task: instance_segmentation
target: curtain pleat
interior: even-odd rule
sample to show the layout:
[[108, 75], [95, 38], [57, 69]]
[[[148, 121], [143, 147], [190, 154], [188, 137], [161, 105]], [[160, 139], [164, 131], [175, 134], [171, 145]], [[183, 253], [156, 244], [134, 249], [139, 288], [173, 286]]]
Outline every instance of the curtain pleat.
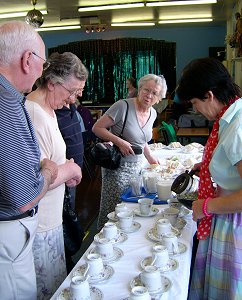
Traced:
[[139, 78], [146, 74], [151, 73], [159, 75], [163, 74], [167, 80], [168, 90], [170, 93], [175, 89], [176, 83], [176, 42], [167, 42], [163, 40], [155, 40], [143, 38], [121, 38], [123, 39], [105, 40], [90, 40], [73, 42], [55, 47], [49, 49], [49, 55], [54, 52], [72, 52], [80, 58], [89, 71], [89, 75], [83, 95], [82, 100], [86, 101], [90, 101], [94, 104], [104, 104], [113, 103], [118, 100], [126, 97], [127, 92], [126, 85], [127, 78], [134, 77], [138, 83]]

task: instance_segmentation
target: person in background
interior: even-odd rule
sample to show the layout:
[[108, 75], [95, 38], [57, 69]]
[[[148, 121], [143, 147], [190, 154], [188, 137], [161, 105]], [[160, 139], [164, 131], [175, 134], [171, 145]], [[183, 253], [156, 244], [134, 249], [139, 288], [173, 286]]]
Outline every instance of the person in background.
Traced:
[[29, 25], [18, 20], [0, 24], [0, 124], [1, 128], [0, 135], [0, 258], [0, 299], [9, 300], [31, 300], [36, 299], [36, 279], [33, 259], [32, 246], [38, 222], [38, 204], [56, 178], [58, 173], [57, 165], [44, 155], [40, 163], [40, 152], [33, 126], [25, 107], [25, 98], [22, 94], [30, 92], [36, 79], [41, 76], [45, 59], [45, 47], [40, 35]]
[[82, 175], [81, 168], [72, 159], [66, 160], [66, 146], [59, 129], [55, 110], [60, 109], [78, 95], [82, 92], [84, 86], [83, 77], [83, 66], [79, 59], [72, 53], [54, 53], [48, 58], [49, 67], [43, 71], [41, 78], [36, 83], [37, 89], [29, 94], [27, 97], [26, 105], [34, 126], [39, 143], [41, 152], [41, 157], [49, 157], [58, 164], [58, 176], [53, 185], [51, 190], [47, 192], [39, 206], [39, 222], [36, 236], [34, 240], [33, 247], [37, 281], [38, 299], [49, 299], [65, 278], [66, 276], [66, 268], [62, 222], [63, 203], [65, 188], [65, 184], [69, 187], [73, 187], [80, 183]]
[[136, 88], [136, 82], [134, 78], [133, 77], [129, 77], [131, 78], [128, 78], [126, 82], [126, 86], [128, 90], [128, 95], [127, 93], [126, 99], [133, 98], [137, 97], [138, 93], [138, 90]]
[[194, 169], [199, 169], [200, 180], [197, 200], [193, 202], [193, 221], [199, 220], [197, 234], [199, 241], [192, 278], [189, 299], [193, 300], [212, 299], [228, 299], [233, 300], [242, 298], [242, 282], [241, 278], [242, 266], [242, 246], [240, 242], [242, 234], [242, 129], [242, 105], [241, 90], [235, 83], [225, 67], [219, 60], [212, 58], [202, 58], [190, 62], [183, 71], [177, 90], [177, 94], [181, 101], [191, 102], [194, 109], [202, 114], [209, 120], [215, 120], [212, 131], [205, 147], [202, 163], [195, 165]]
[[[102, 180], [101, 201], [98, 222], [98, 229], [101, 229], [104, 224], [107, 220], [107, 214], [113, 211], [117, 203], [119, 203], [121, 194], [129, 187], [130, 177], [140, 172], [144, 155], [150, 164], [155, 164], [159, 163], [157, 159], [152, 156], [149, 150], [148, 143], [152, 138], [152, 127], [157, 115], [156, 111], [152, 106], [163, 98], [166, 93], [166, 83], [164, 78], [153, 74], [148, 74], [141, 78], [138, 85], [138, 97], [126, 100], [129, 106], [127, 119], [122, 138], [118, 137], [122, 129], [127, 108], [125, 101], [120, 100], [113, 104], [97, 122], [93, 125], [93, 133], [104, 141], [110, 141], [117, 146], [123, 155], [119, 169], [113, 170], [102, 168]], [[140, 149], [142, 154], [136, 155], [132, 147], [135, 147]]]

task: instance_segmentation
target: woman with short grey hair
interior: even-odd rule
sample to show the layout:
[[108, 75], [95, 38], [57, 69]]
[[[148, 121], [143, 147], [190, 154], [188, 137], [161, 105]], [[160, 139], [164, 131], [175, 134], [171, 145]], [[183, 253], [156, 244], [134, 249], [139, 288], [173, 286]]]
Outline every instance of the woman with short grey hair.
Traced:
[[138, 87], [138, 94], [137, 98], [131, 98], [126, 100], [128, 104], [128, 114], [126, 123], [124, 129], [122, 139], [119, 135], [122, 129], [127, 109], [127, 104], [122, 100], [118, 101], [110, 107], [100, 119], [93, 125], [93, 132], [100, 138], [106, 141], [110, 141], [117, 146], [122, 154], [121, 163], [118, 169], [113, 170], [102, 168], [102, 184], [101, 201], [98, 222], [98, 229], [101, 229], [104, 224], [108, 220], [107, 215], [115, 209], [116, 204], [120, 202], [120, 196], [129, 186], [131, 176], [139, 173], [141, 169], [143, 159], [146, 158], [150, 164], [158, 164], [159, 162], [149, 151], [148, 143], [152, 137], [152, 127], [157, 115], [156, 111], [152, 106], [160, 101], [165, 94], [167, 89], [165, 78], [153, 74], [149, 74], [139, 79]]
[[79, 59], [73, 53], [67, 52], [62, 54], [56, 53], [52, 54], [44, 66], [44, 70], [42, 76], [37, 84], [38, 88], [27, 96], [26, 107], [32, 120], [41, 151], [41, 159], [50, 158], [58, 165], [58, 177], [52, 185], [50, 190], [46, 194], [39, 205], [39, 223], [33, 246], [37, 283], [38, 299], [50, 299], [52, 295], [66, 277], [66, 268], [64, 246], [62, 223], [62, 213], [65, 188], [65, 184], [69, 187], [73, 187], [80, 183], [82, 175], [80, 167], [75, 163], [73, 159], [66, 160], [66, 146], [58, 126], [55, 110], [60, 108], [82, 95], [88, 73], [85, 67]]

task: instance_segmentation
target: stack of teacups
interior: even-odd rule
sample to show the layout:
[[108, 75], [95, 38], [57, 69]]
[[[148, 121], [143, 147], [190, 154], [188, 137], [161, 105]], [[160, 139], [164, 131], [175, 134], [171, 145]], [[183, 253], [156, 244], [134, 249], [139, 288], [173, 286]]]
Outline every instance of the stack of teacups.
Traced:
[[105, 223], [102, 231], [104, 239], [105, 238], [111, 240], [117, 238], [118, 234], [118, 230], [116, 224], [114, 223], [108, 222], [106, 223]]
[[125, 211], [123, 211], [118, 213], [117, 216], [119, 220], [119, 228], [122, 230], [126, 231], [131, 229], [133, 225], [133, 211], [129, 210]]
[[90, 287], [87, 279], [85, 276], [81, 276], [77, 275], [79, 276], [74, 276], [71, 281], [70, 288], [70, 300], [91, 300]]
[[151, 215], [149, 214], [151, 213], [154, 200], [149, 198], [142, 198], [138, 200], [140, 213], [141, 214], [145, 216]]
[[132, 288], [129, 298], [129, 300], [151, 300], [151, 297], [149, 293], [147, 288], [143, 286], [136, 286]]
[[165, 218], [161, 218], [156, 221], [156, 227], [157, 235], [158, 239], [162, 239], [163, 235], [171, 232], [171, 224], [169, 220]]

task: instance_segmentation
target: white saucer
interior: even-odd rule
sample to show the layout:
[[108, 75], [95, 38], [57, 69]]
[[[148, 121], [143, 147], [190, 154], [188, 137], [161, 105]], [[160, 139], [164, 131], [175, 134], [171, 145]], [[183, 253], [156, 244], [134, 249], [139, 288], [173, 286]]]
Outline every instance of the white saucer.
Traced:
[[[158, 268], [160, 272], [164, 272], [173, 271], [177, 269], [179, 265], [177, 260], [170, 258], [168, 262], [165, 266], [161, 267], [156, 267]], [[148, 257], [147, 257], [141, 261], [141, 266], [143, 270], [146, 266], [147, 266], [151, 265], [152, 261], [152, 257], [150, 256]]]
[[145, 215], [141, 213], [139, 208], [134, 209], [134, 213], [138, 216], [143, 217], [151, 217], [156, 215], [159, 211], [160, 210], [154, 207], [152, 207], [150, 214], [146, 215]]
[[107, 216], [109, 219], [110, 220], [116, 222], [119, 220], [117, 216], [116, 215], [115, 211], [112, 212], [107, 215]]
[[[172, 284], [171, 280], [168, 278], [162, 275], [161, 274], [162, 282], [163, 282], [164, 280], [165, 284], [164, 288], [162, 288], [158, 290], [155, 292], [149, 292], [151, 296], [153, 296], [165, 293], [166, 292], [171, 289]], [[130, 283], [131, 289], [136, 286], [144, 286], [140, 278], [140, 275], [137, 275]]]
[[[90, 285], [90, 288], [91, 300], [102, 300], [103, 298], [103, 294], [100, 289], [99, 289], [95, 287], [91, 287]], [[70, 288], [65, 288], [67, 289], [63, 289], [59, 295], [58, 294], [57, 300], [69, 300], [70, 298]]]
[[[128, 238], [127, 234], [123, 232], [120, 230], [118, 230], [118, 233], [116, 237], [112, 239], [111, 240], [112, 244], [116, 244], [121, 243], [127, 240]], [[94, 240], [95, 242], [99, 242], [100, 239], [104, 238], [103, 233], [102, 231], [100, 232], [94, 236]]]
[[178, 242], [178, 251], [179, 251], [178, 253], [170, 252], [169, 251], [169, 255], [173, 256], [177, 256], [186, 252], [187, 250], [187, 246], [184, 244], [180, 242]]
[[[148, 231], [147, 234], [148, 238], [152, 240], [153, 241], [158, 242], [162, 241], [162, 236], [160, 239], [157, 234], [157, 230], [156, 227], [154, 227]], [[173, 227], [172, 227], [171, 231], [178, 237], [182, 236], [181, 235], [180, 231], [177, 229]]]
[[[112, 249], [114, 250], [114, 254], [113, 257], [106, 259], [102, 257], [103, 262], [107, 264], [110, 264], [114, 262], [119, 260], [123, 255], [123, 251], [119, 248], [115, 247]], [[87, 254], [92, 253], [96, 253], [96, 247], [95, 247], [91, 249], [90, 250]]]
[[191, 217], [192, 215], [192, 210], [187, 209], [185, 206], [182, 206], [179, 214], [179, 217], [185, 218], [186, 217]]
[[173, 226], [180, 231], [186, 226], [187, 222], [187, 221], [182, 218], [178, 217], [175, 225]]
[[117, 222], [117, 227], [121, 230], [126, 233], [131, 233], [135, 232], [140, 229], [141, 225], [141, 224], [135, 221], [134, 221], [132, 225], [129, 229], [125, 229], [125, 230], [120, 228], [119, 226], [119, 222]]
[[[92, 284], [99, 283], [107, 280], [111, 278], [114, 273], [114, 269], [110, 266], [105, 264], [103, 272], [99, 274], [100, 275], [93, 277], [95, 276], [89, 276], [88, 279], [89, 283]], [[87, 267], [87, 264], [83, 264], [73, 272], [72, 276], [83, 275]]]

